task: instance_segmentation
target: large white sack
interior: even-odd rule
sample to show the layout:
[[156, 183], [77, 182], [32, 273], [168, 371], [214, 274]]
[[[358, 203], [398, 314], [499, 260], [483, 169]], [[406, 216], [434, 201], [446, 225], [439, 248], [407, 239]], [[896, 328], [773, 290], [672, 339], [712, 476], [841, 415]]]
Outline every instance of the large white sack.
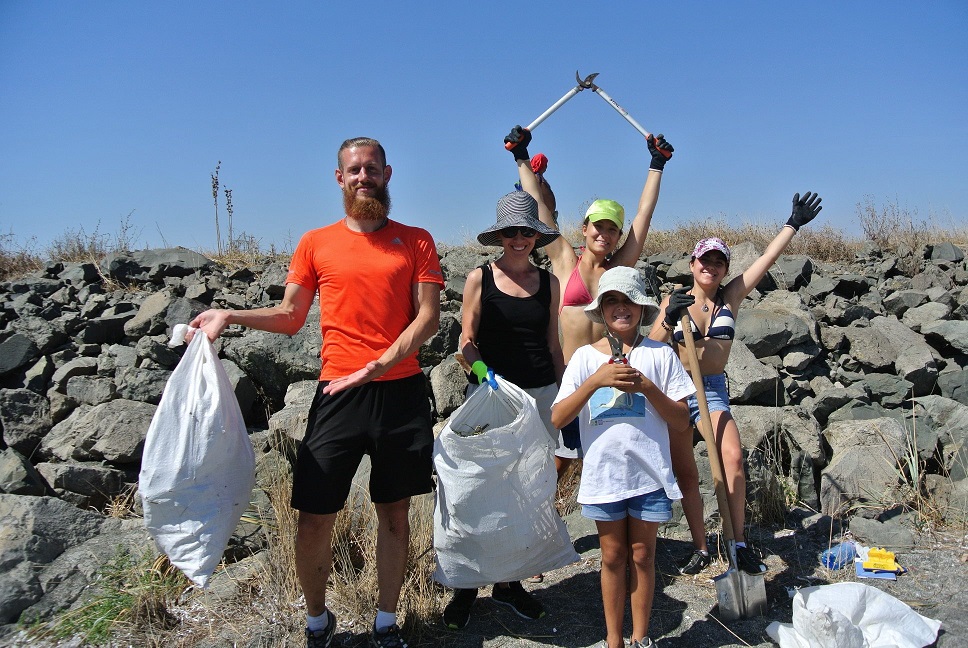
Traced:
[[[478, 387], [452, 416], [435, 442], [434, 463], [438, 477], [437, 500], [434, 517], [434, 545], [437, 563], [434, 578], [443, 585], [456, 588], [478, 587], [497, 582], [516, 581], [575, 562], [579, 558], [570, 541], [566, 527], [554, 508], [556, 484], [552, 442], [539, 415], [533, 398], [515, 385], [498, 377], [499, 390]], [[486, 424], [484, 433], [469, 436], [465, 435]]]
[[[247, 506], [255, 480], [254, 452], [230, 381], [207, 336], [201, 330], [193, 338], [186, 352], [168, 381], [147, 433], [139, 480], [139, 489], [143, 502], [145, 525], [161, 551], [198, 586], [206, 586]], [[184, 325], [178, 325], [172, 345], [184, 339]]]
[[783, 648], [921, 648], [935, 641], [942, 622], [922, 616], [894, 597], [878, 589], [862, 583], [847, 582], [804, 588], [798, 591], [793, 600], [792, 624], [773, 622], [766, 629], [769, 636]]

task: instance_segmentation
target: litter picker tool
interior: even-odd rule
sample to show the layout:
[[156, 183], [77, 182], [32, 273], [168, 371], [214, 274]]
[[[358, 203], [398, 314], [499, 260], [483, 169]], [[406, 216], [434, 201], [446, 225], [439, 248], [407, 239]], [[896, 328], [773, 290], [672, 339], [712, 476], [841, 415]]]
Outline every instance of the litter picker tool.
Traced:
[[691, 374], [697, 390], [700, 418], [700, 432], [706, 445], [723, 528], [723, 538], [726, 544], [729, 563], [727, 571], [714, 579], [721, 618], [727, 621], [766, 614], [767, 606], [764, 576], [748, 574], [737, 568], [735, 536], [724, 479], [722, 463], [713, 431], [696, 349], [688, 314], [683, 314], [681, 325]]
[[[653, 135], [649, 132], [634, 119], [628, 112], [603, 90], [593, 82], [598, 73], [589, 76], [582, 80], [576, 70], [576, 78], [579, 84], [584, 89], [590, 89], [604, 100], [618, 112], [623, 117], [641, 134], [647, 139]], [[659, 149], [663, 156], [667, 158], [671, 158], [672, 152]]]
[[[578, 93], [590, 87], [595, 87], [593, 81], [598, 73], [589, 74], [583, 81], [578, 75], [576, 70], [576, 78], [579, 84], [570, 90], [550, 107], [540, 115], [526, 127], [526, 130], [532, 131], [545, 120]], [[511, 150], [516, 144], [509, 142], [504, 145], [506, 149]]]

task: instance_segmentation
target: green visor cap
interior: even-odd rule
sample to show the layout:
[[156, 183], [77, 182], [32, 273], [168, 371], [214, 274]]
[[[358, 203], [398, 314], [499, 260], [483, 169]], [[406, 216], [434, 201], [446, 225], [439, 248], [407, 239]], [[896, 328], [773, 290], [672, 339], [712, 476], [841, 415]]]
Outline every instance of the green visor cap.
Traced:
[[624, 226], [624, 208], [618, 203], [612, 200], [604, 199], [598, 199], [593, 202], [586, 212], [585, 217], [589, 222], [596, 222], [602, 220], [611, 220], [621, 231]]

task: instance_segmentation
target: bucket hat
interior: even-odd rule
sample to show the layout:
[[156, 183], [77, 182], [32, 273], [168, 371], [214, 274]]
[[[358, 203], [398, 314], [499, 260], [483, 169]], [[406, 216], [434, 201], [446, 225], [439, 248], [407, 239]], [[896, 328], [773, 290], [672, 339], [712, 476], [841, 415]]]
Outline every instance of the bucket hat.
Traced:
[[623, 266], [619, 266], [608, 269], [604, 272], [599, 280], [598, 293], [594, 300], [584, 309], [586, 316], [595, 323], [604, 323], [600, 305], [602, 296], [608, 292], [614, 291], [622, 294], [629, 298], [633, 303], [643, 306], [642, 323], [647, 324], [652, 322], [659, 312], [659, 306], [655, 299], [649, 295], [644, 281], [640, 272], [634, 268]]
[[495, 224], [478, 235], [477, 240], [484, 246], [502, 246], [500, 230], [510, 227], [525, 227], [533, 229], [537, 232], [535, 243], [536, 248], [542, 247], [553, 241], [560, 235], [559, 231], [548, 227], [538, 219], [538, 203], [529, 193], [522, 191], [515, 191], [507, 194], [498, 201], [496, 210], [497, 214], [497, 219]]
[[622, 231], [624, 224], [624, 209], [621, 204], [615, 201], [606, 199], [596, 199], [589, 207], [586, 212], [585, 217], [590, 222], [596, 222], [602, 220], [608, 220], [614, 223]]
[[731, 255], [730, 249], [724, 241], [717, 237], [710, 237], [701, 240], [697, 243], [692, 254], [692, 258], [698, 258], [711, 251], [718, 251], [724, 254], [727, 263], [730, 261]]

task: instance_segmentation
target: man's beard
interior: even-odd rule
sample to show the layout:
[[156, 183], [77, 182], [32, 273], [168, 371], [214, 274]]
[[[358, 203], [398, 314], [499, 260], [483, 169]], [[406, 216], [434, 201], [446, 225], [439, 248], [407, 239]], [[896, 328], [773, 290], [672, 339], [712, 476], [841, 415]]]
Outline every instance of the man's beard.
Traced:
[[355, 190], [348, 187], [344, 188], [343, 195], [344, 209], [347, 216], [362, 221], [381, 221], [387, 218], [391, 205], [388, 187], [377, 188], [375, 196], [360, 196], [356, 194]]

